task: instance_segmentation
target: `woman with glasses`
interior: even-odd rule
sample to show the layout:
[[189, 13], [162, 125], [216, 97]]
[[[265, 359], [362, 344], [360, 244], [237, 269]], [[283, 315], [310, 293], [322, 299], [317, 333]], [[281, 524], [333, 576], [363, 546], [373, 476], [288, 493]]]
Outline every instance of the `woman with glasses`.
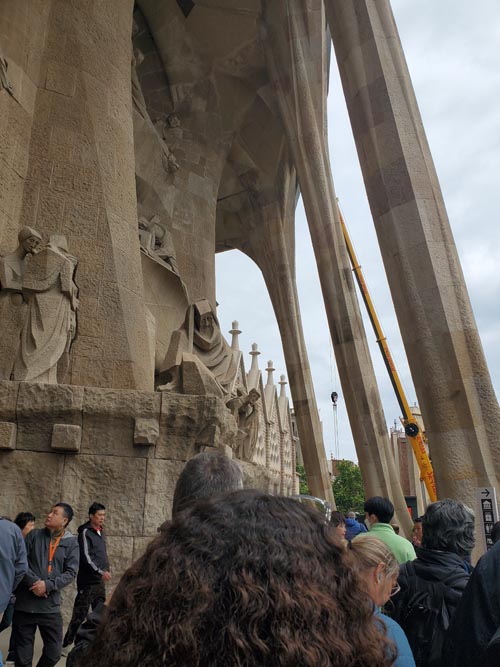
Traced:
[[397, 582], [399, 571], [399, 564], [391, 550], [378, 538], [369, 534], [362, 534], [355, 537], [350, 545], [351, 550], [355, 560], [355, 566], [368, 594], [374, 605], [374, 612], [382, 627], [386, 629], [388, 638], [393, 641], [396, 647], [398, 656], [393, 666], [397, 667], [416, 667], [412, 652], [405, 634], [397, 622], [382, 613], [380, 609], [391, 597], [399, 592], [400, 588]]

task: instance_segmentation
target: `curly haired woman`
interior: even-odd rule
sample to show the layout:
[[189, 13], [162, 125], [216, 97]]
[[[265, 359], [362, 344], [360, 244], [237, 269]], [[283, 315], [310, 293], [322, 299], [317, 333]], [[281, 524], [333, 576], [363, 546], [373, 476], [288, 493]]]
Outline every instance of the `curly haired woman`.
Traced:
[[332, 526], [326, 523], [321, 515], [291, 499], [266, 495], [255, 491], [239, 491], [203, 501], [182, 513], [151, 543], [143, 556], [126, 572], [113, 595], [105, 620], [94, 643], [84, 657], [85, 667], [317, 667], [389, 667], [395, 660], [394, 645], [383, 635], [373, 616], [373, 604], [364, 591], [350, 564], [350, 557], [340, 545]]

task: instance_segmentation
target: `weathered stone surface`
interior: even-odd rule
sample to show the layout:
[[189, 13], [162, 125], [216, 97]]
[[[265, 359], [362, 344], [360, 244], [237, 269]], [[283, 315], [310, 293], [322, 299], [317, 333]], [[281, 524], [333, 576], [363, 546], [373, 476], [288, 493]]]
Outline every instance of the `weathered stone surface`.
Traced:
[[117, 584], [121, 576], [132, 563], [134, 559], [133, 560], [134, 539], [131, 537], [127, 537], [112, 535], [108, 535], [107, 540], [108, 557], [109, 557], [112, 579], [108, 585], [109, 589], [113, 589]]
[[88, 508], [93, 501], [103, 502], [108, 511], [106, 522], [108, 535], [120, 536], [143, 535], [144, 511], [144, 498], [146, 483], [146, 460], [137, 458], [100, 455], [90, 456], [82, 454], [76, 457], [70, 456], [66, 457], [62, 487], [62, 494], [73, 507], [77, 517], [87, 518]]
[[52, 433], [51, 448], [55, 450], [72, 452], [76, 453], [80, 451], [82, 434], [82, 427], [78, 425], [66, 424], [54, 424]]
[[181, 395], [168, 392], [162, 392], [160, 428], [160, 437], [157, 443], [155, 457], [163, 459], [170, 459], [187, 460], [199, 452], [202, 446], [214, 446], [227, 445], [231, 447], [235, 442], [237, 427], [236, 421], [222, 401], [214, 397]]
[[15, 423], [2, 421], [0, 424], [0, 449], [9, 450], [14, 450], [16, 446], [17, 430], [17, 426]]
[[53, 504], [63, 498], [64, 455], [53, 453], [22, 451], [17, 450], [10, 452], [0, 452], [0, 478], [2, 482], [0, 486], [0, 506], [4, 514], [13, 517], [20, 511], [29, 511], [35, 514], [38, 526], [42, 526], [46, 515]]
[[5, 421], [15, 421], [16, 417], [16, 409], [19, 387], [19, 383], [10, 381], [0, 381], [0, 418]]
[[269, 492], [272, 477], [270, 472], [266, 468], [247, 461], [238, 461], [244, 473], [244, 488], [252, 488], [261, 490], [265, 492]]
[[210, 372], [194, 354], [183, 353], [182, 358], [181, 368], [182, 378], [182, 390], [184, 394], [195, 395], [205, 395], [214, 396], [218, 398], [223, 398], [223, 394], [222, 390]]
[[159, 436], [159, 420], [155, 418], [148, 418], [140, 417], [135, 419], [134, 438], [134, 444], [139, 445], [148, 446], [156, 444]]
[[80, 387], [67, 385], [45, 385], [26, 383], [19, 384], [17, 407], [18, 439], [18, 449], [41, 451], [51, 451], [52, 432], [54, 424], [70, 424], [82, 427], [82, 415], [84, 388]]
[[144, 516], [144, 535], [155, 536], [159, 527], [165, 521], [171, 518], [171, 507], [175, 485], [180, 474], [185, 465], [184, 461], [149, 459], [147, 463], [146, 490]]
[[151, 537], [134, 537], [133, 551], [132, 562], [135, 562], [139, 557], [143, 555], [149, 543], [155, 538]]
[[134, 436], [136, 419], [159, 420], [161, 399], [160, 394], [147, 392], [85, 388], [83, 407], [83, 426], [82, 453], [121, 456], [145, 457], [149, 455], [147, 448], [143, 450], [134, 447]]

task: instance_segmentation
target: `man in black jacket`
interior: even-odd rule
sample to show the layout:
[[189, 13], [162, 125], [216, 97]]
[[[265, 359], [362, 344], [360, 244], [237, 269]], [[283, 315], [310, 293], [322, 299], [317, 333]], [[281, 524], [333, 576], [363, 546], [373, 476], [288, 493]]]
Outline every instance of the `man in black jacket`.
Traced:
[[470, 580], [461, 599], [446, 637], [443, 653], [443, 664], [449, 667], [482, 667], [500, 664], [500, 639], [499, 635], [500, 623], [500, 542], [497, 542], [479, 561], [471, 576]]
[[77, 579], [77, 594], [74, 605], [72, 617], [63, 641], [63, 648], [73, 643], [78, 628], [87, 615], [90, 607], [94, 609], [100, 602], [104, 602], [106, 596], [105, 587], [105, 582], [109, 581], [111, 577], [103, 528], [106, 514], [105, 505], [95, 502], [89, 507], [89, 521], [78, 527], [78, 540], [80, 551], [80, 566]]
[[60, 591], [74, 580], [77, 574], [79, 562], [79, 552], [77, 539], [66, 529], [73, 516], [73, 510], [69, 504], [61, 502], [53, 506], [45, 521], [45, 528], [32, 530], [26, 537], [26, 546], [28, 562], [28, 571], [16, 590], [16, 600], [12, 627], [16, 667], [32, 667], [35, 634], [38, 626], [43, 642], [43, 653], [36, 667], [53, 667], [61, 656], [63, 623], [60, 609], [61, 601]]
[[430, 504], [422, 520], [423, 527], [422, 546], [416, 548], [417, 559], [401, 566], [398, 581], [400, 592], [391, 598], [395, 609], [386, 611], [400, 624], [407, 635], [417, 667], [441, 667], [441, 652], [445, 634], [469, 579], [469, 570], [464, 559], [469, 557], [474, 545], [474, 515], [466, 506], [454, 500], [447, 499]]

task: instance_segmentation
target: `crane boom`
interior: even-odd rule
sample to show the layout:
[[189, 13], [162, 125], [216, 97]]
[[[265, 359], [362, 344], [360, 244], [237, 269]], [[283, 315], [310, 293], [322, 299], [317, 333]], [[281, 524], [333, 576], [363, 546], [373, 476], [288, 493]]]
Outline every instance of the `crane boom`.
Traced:
[[391, 354], [379, 321], [358, 260], [356, 255], [341, 211], [339, 206], [340, 220], [351, 264], [376, 337], [376, 341], [379, 347], [403, 416], [402, 421], [406, 435], [412, 447], [420, 472], [420, 476], [426, 487], [431, 502], [435, 502], [437, 498], [434, 475], [432, 465], [426, 450], [421, 430], [416, 419], [412, 413]]

